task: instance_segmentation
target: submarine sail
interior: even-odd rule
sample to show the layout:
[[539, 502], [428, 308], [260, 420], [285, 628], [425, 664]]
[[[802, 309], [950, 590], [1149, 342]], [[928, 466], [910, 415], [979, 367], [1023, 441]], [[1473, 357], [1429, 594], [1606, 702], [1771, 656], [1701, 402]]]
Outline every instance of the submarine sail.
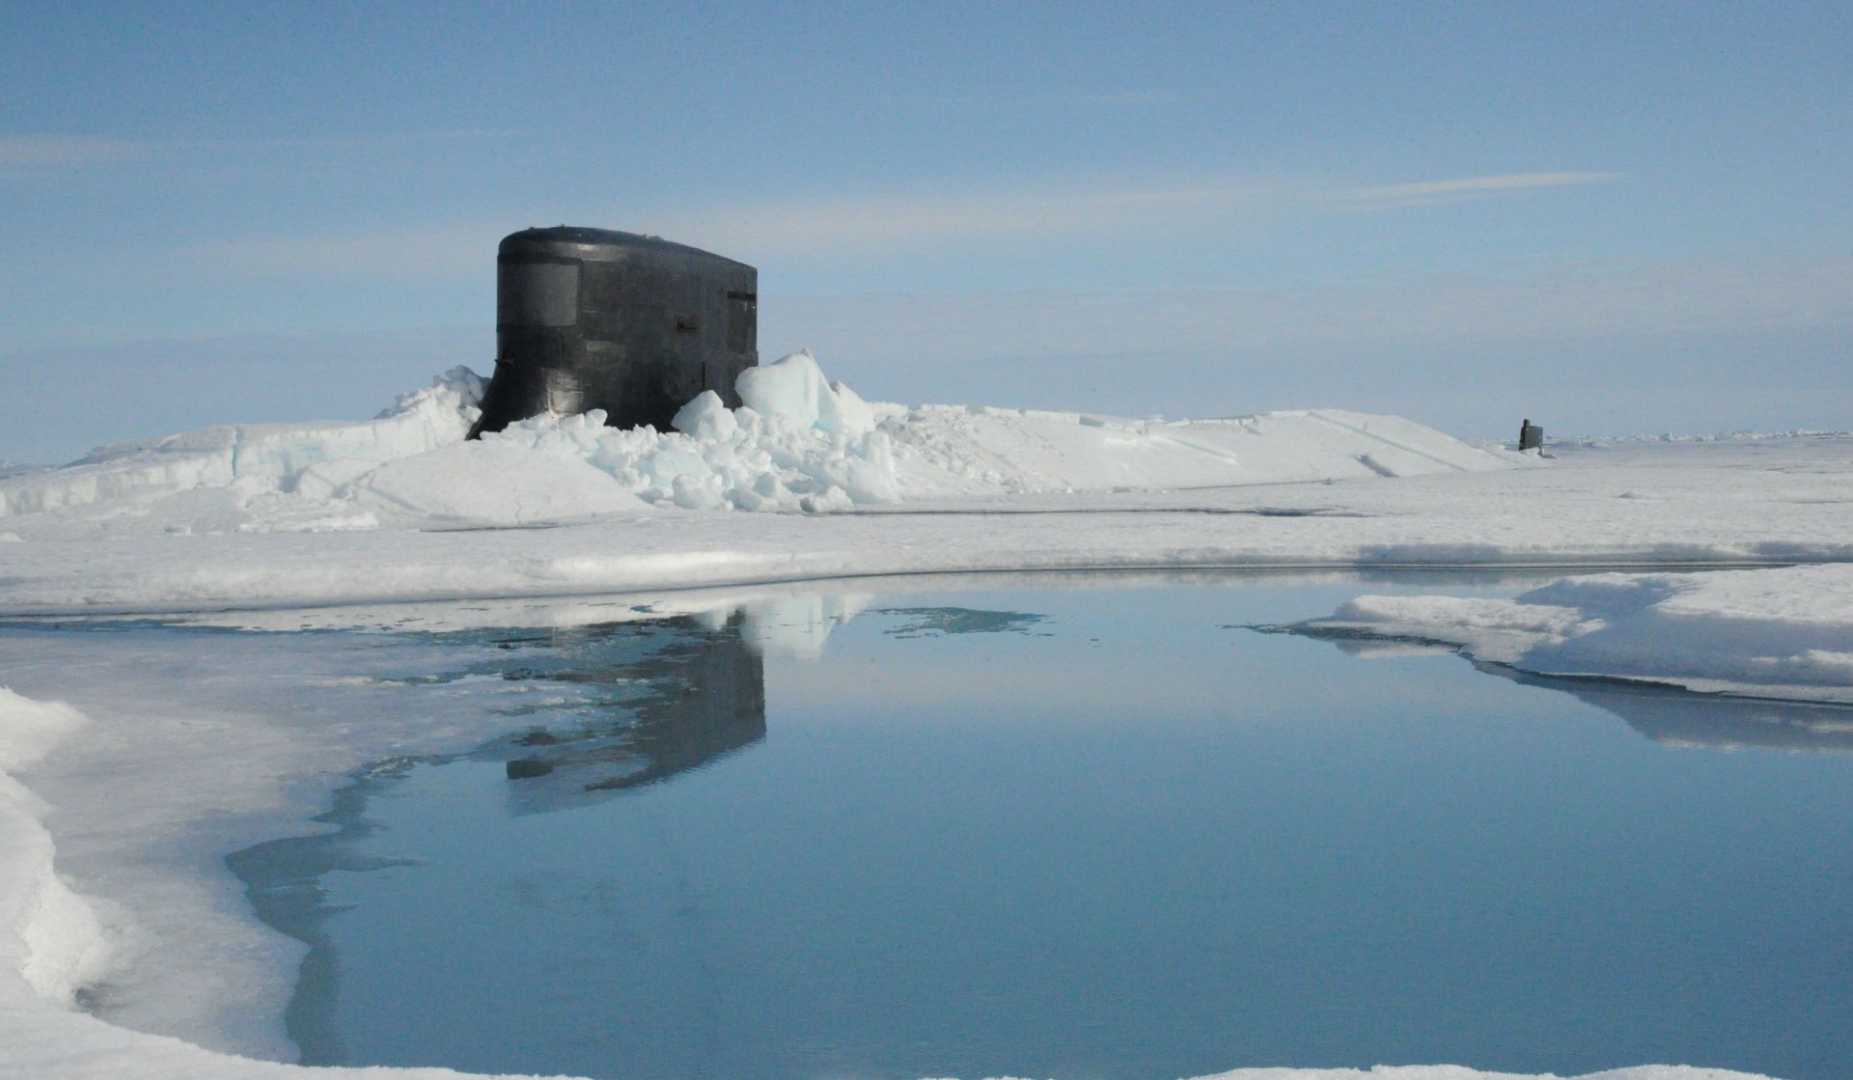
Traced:
[[526, 229], [503, 238], [497, 253], [497, 363], [471, 438], [543, 412], [574, 413], [603, 408], [609, 426], [667, 429], [677, 409], [704, 390], [715, 390], [730, 408], [740, 405], [733, 383], [740, 372], [756, 363], [757, 270], [744, 263], [655, 237], [593, 228], [561, 226]]

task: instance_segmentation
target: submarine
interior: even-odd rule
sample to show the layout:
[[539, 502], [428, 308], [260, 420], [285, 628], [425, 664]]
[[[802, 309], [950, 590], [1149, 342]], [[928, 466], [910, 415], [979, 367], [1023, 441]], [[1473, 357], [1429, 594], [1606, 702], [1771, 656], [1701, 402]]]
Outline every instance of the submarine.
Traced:
[[730, 408], [741, 405], [733, 384], [741, 372], [757, 363], [757, 269], [741, 262], [657, 237], [596, 228], [563, 225], [549, 228], [530, 228], [507, 235], [497, 249], [496, 364], [469, 439], [541, 413], [572, 414], [601, 408], [609, 426], [667, 429], [678, 408], [705, 390], [714, 390]]

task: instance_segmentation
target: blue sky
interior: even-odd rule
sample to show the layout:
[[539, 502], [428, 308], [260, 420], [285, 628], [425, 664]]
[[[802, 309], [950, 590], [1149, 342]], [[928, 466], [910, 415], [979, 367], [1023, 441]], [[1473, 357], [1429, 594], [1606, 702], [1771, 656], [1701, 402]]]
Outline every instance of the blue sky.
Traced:
[[1844, 4], [586, 5], [11, 4], [0, 51], [0, 459], [58, 461], [100, 442], [226, 421], [366, 416], [451, 363], [491, 368], [494, 244], [517, 227], [565, 222], [660, 233], [760, 267], [763, 354], [805, 346], [869, 397], [1194, 415], [1325, 404], [1403, 413], [1463, 435], [1505, 434], [1524, 413], [1561, 432], [1853, 426], [1853, 7]]

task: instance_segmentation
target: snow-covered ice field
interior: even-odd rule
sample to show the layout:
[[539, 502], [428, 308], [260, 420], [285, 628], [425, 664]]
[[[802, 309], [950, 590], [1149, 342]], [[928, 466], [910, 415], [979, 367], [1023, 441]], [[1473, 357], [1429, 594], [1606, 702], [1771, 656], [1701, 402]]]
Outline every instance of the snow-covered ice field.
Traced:
[[[614, 593], [934, 572], [1217, 567], [1546, 567], [1654, 570], [1853, 562], [1853, 436], [1825, 435], [1695, 442], [1612, 442], [1564, 447], [1552, 458], [1472, 446], [1399, 418], [1319, 410], [1176, 422], [963, 407], [869, 405], [801, 354], [748, 373], [740, 411], [704, 394], [677, 417], [690, 434], [607, 430], [590, 417], [536, 418], [480, 442], [463, 442], [482, 383], [459, 368], [367, 423], [220, 428], [100, 450], [72, 465], [0, 477], [0, 612], [26, 615], [171, 612]], [[1358, 605], [1339, 615], [1354, 627], [1459, 642], [1481, 655], [1544, 673], [1662, 678], [1700, 689], [1845, 700], [1853, 668], [1853, 577], [1841, 564], [1731, 576], [1609, 579], [1503, 606]]]
[[[756, 370], [741, 388], [748, 407], [729, 412], [710, 394], [682, 410], [677, 433], [609, 431], [590, 418], [536, 418], [476, 443], [464, 442], [481, 381], [459, 368], [365, 423], [220, 428], [99, 450], [72, 465], [0, 474], [0, 616], [16, 619], [165, 614], [266, 629], [362, 627], [416, 618], [421, 601], [481, 600], [485, 619], [519, 621], [522, 598], [640, 595], [695, 611], [810, 602], [794, 583], [866, 576], [1049, 570], [1561, 567], [1565, 579], [1510, 600], [1361, 596], [1309, 629], [1445, 642], [1527, 672], [1662, 681], [1703, 691], [1853, 704], [1853, 436], [1828, 435], [1694, 442], [1611, 441], [1553, 448], [1553, 458], [1473, 446], [1400, 418], [1317, 409], [1197, 422], [865, 402], [802, 355]], [[332, 771], [470, 731], [468, 716], [370, 735], [363, 724], [290, 734], [300, 702], [266, 703], [201, 686], [196, 704], [138, 700], [135, 677], [184, 663], [152, 654], [114, 674], [86, 712], [56, 703], [57, 654], [0, 654], [0, 685], [32, 672], [33, 697], [0, 689], [0, 1076], [292, 1076], [298, 1069], [238, 1055], [279, 1055], [276, 986], [289, 953], [261, 938], [222, 883], [137, 864], [133, 842], [203, 811], [253, 815], [321, 793], [273, 789], [310, 759]], [[153, 981], [137, 1027], [194, 1032], [195, 1043], [108, 1024], [78, 1007], [84, 990], [125, 965], [148, 973], [163, 931], [190, 942]], [[1259, 1069], [1226, 1074], [1242, 1080], [1462, 1080], [1500, 1075], [1429, 1066], [1375, 1070]], [[75, 859], [91, 874], [143, 875], [151, 899], [139, 913], [85, 900], [61, 878]], [[139, 777], [82, 770], [113, 743], [169, 748]], [[1611, 1080], [1713, 1080], [1742, 1073], [1648, 1065], [1600, 1075]], [[438, 1076], [445, 1070], [351, 1069], [327, 1074]], [[584, 619], [610, 618], [612, 607], [586, 599]], [[137, 827], [112, 836], [111, 819], [126, 813]], [[574, 618], [572, 604], [547, 607], [547, 619]], [[223, 934], [178, 933], [189, 920]]]

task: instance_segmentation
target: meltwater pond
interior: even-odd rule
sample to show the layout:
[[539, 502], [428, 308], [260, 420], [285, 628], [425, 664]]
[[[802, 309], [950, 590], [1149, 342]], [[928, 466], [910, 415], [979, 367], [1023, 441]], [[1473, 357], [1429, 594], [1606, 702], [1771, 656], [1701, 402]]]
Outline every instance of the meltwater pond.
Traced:
[[[1687, 1062], [1806, 1080], [1843, 1080], [1853, 1048], [1853, 710], [1723, 700], [1636, 686], [1512, 677], [1433, 649], [1252, 630], [1322, 615], [1364, 590], [1513, 594], [1535, 579], [1198, 576], [1192, 578], [1058, 577], [855, 583], [862, 593], [763, 590], [727, 596], [252, 616], [267, 630], [0, 628], [0, 672], [26, 692], [69, 684], [73, 701], [102, 715], [178, 699], [172, 731], [207, 731], [216, 764], [190, 750], [133, 774], [94, 756], [41, 779], [53, 804], [75, 800], [104, 775], [125, 805], [166, 806], [164, 792], [196, 775], [327, 792], [310, 764], [336, 752], [370, 763], [338, 781], [332, 810], [312, 826], [201, 818], [221, 838], [114, 851], [107, 812], [59, 848], [67, 874], [131, 907], [216, 842], [263, 920], [309, 945], [286, 1017], [304, 1061], [630, 1077], [1192, 1076], [1241, 1066], [1453, 1062], [1489, 1069], [1570, 1074], [1641, 1062]], [[98, 989], [97, 1011], [133, 1027], [187, 1033], [187, 1023], [130, 980]], [[156, 864], [125, 878], [126, 857]], [[245, 717], [279, 717], [254, 735]]]
[[1690, 1062], [1827, 1080], [1853, 1061], [1853, 760], [1848, 711], [1730, 702], [1638, 687], [1497, 677], [1445, 652], [1257, 633], [1245, 627], [1321, 614], [1360, 589], [1351, 582], [1286, 587], [1250, 582], [785, 599], [769, 607], [544, 631], [474, 630], [433, 639], [468, 648], [468, 672], [537, 686], [499, 739], [452, 757], [388, 761], [354, 778], [320, 837], [266, 843], [233, 857], [263, 916], [312, 944], [289, 1024], [309, 1063], [387, 1063], [612, 1077], [1190, 1076], [1246, 1064], [1464, 1063], [1484, 1068], [1571, 1073], [1636, 1062]]

